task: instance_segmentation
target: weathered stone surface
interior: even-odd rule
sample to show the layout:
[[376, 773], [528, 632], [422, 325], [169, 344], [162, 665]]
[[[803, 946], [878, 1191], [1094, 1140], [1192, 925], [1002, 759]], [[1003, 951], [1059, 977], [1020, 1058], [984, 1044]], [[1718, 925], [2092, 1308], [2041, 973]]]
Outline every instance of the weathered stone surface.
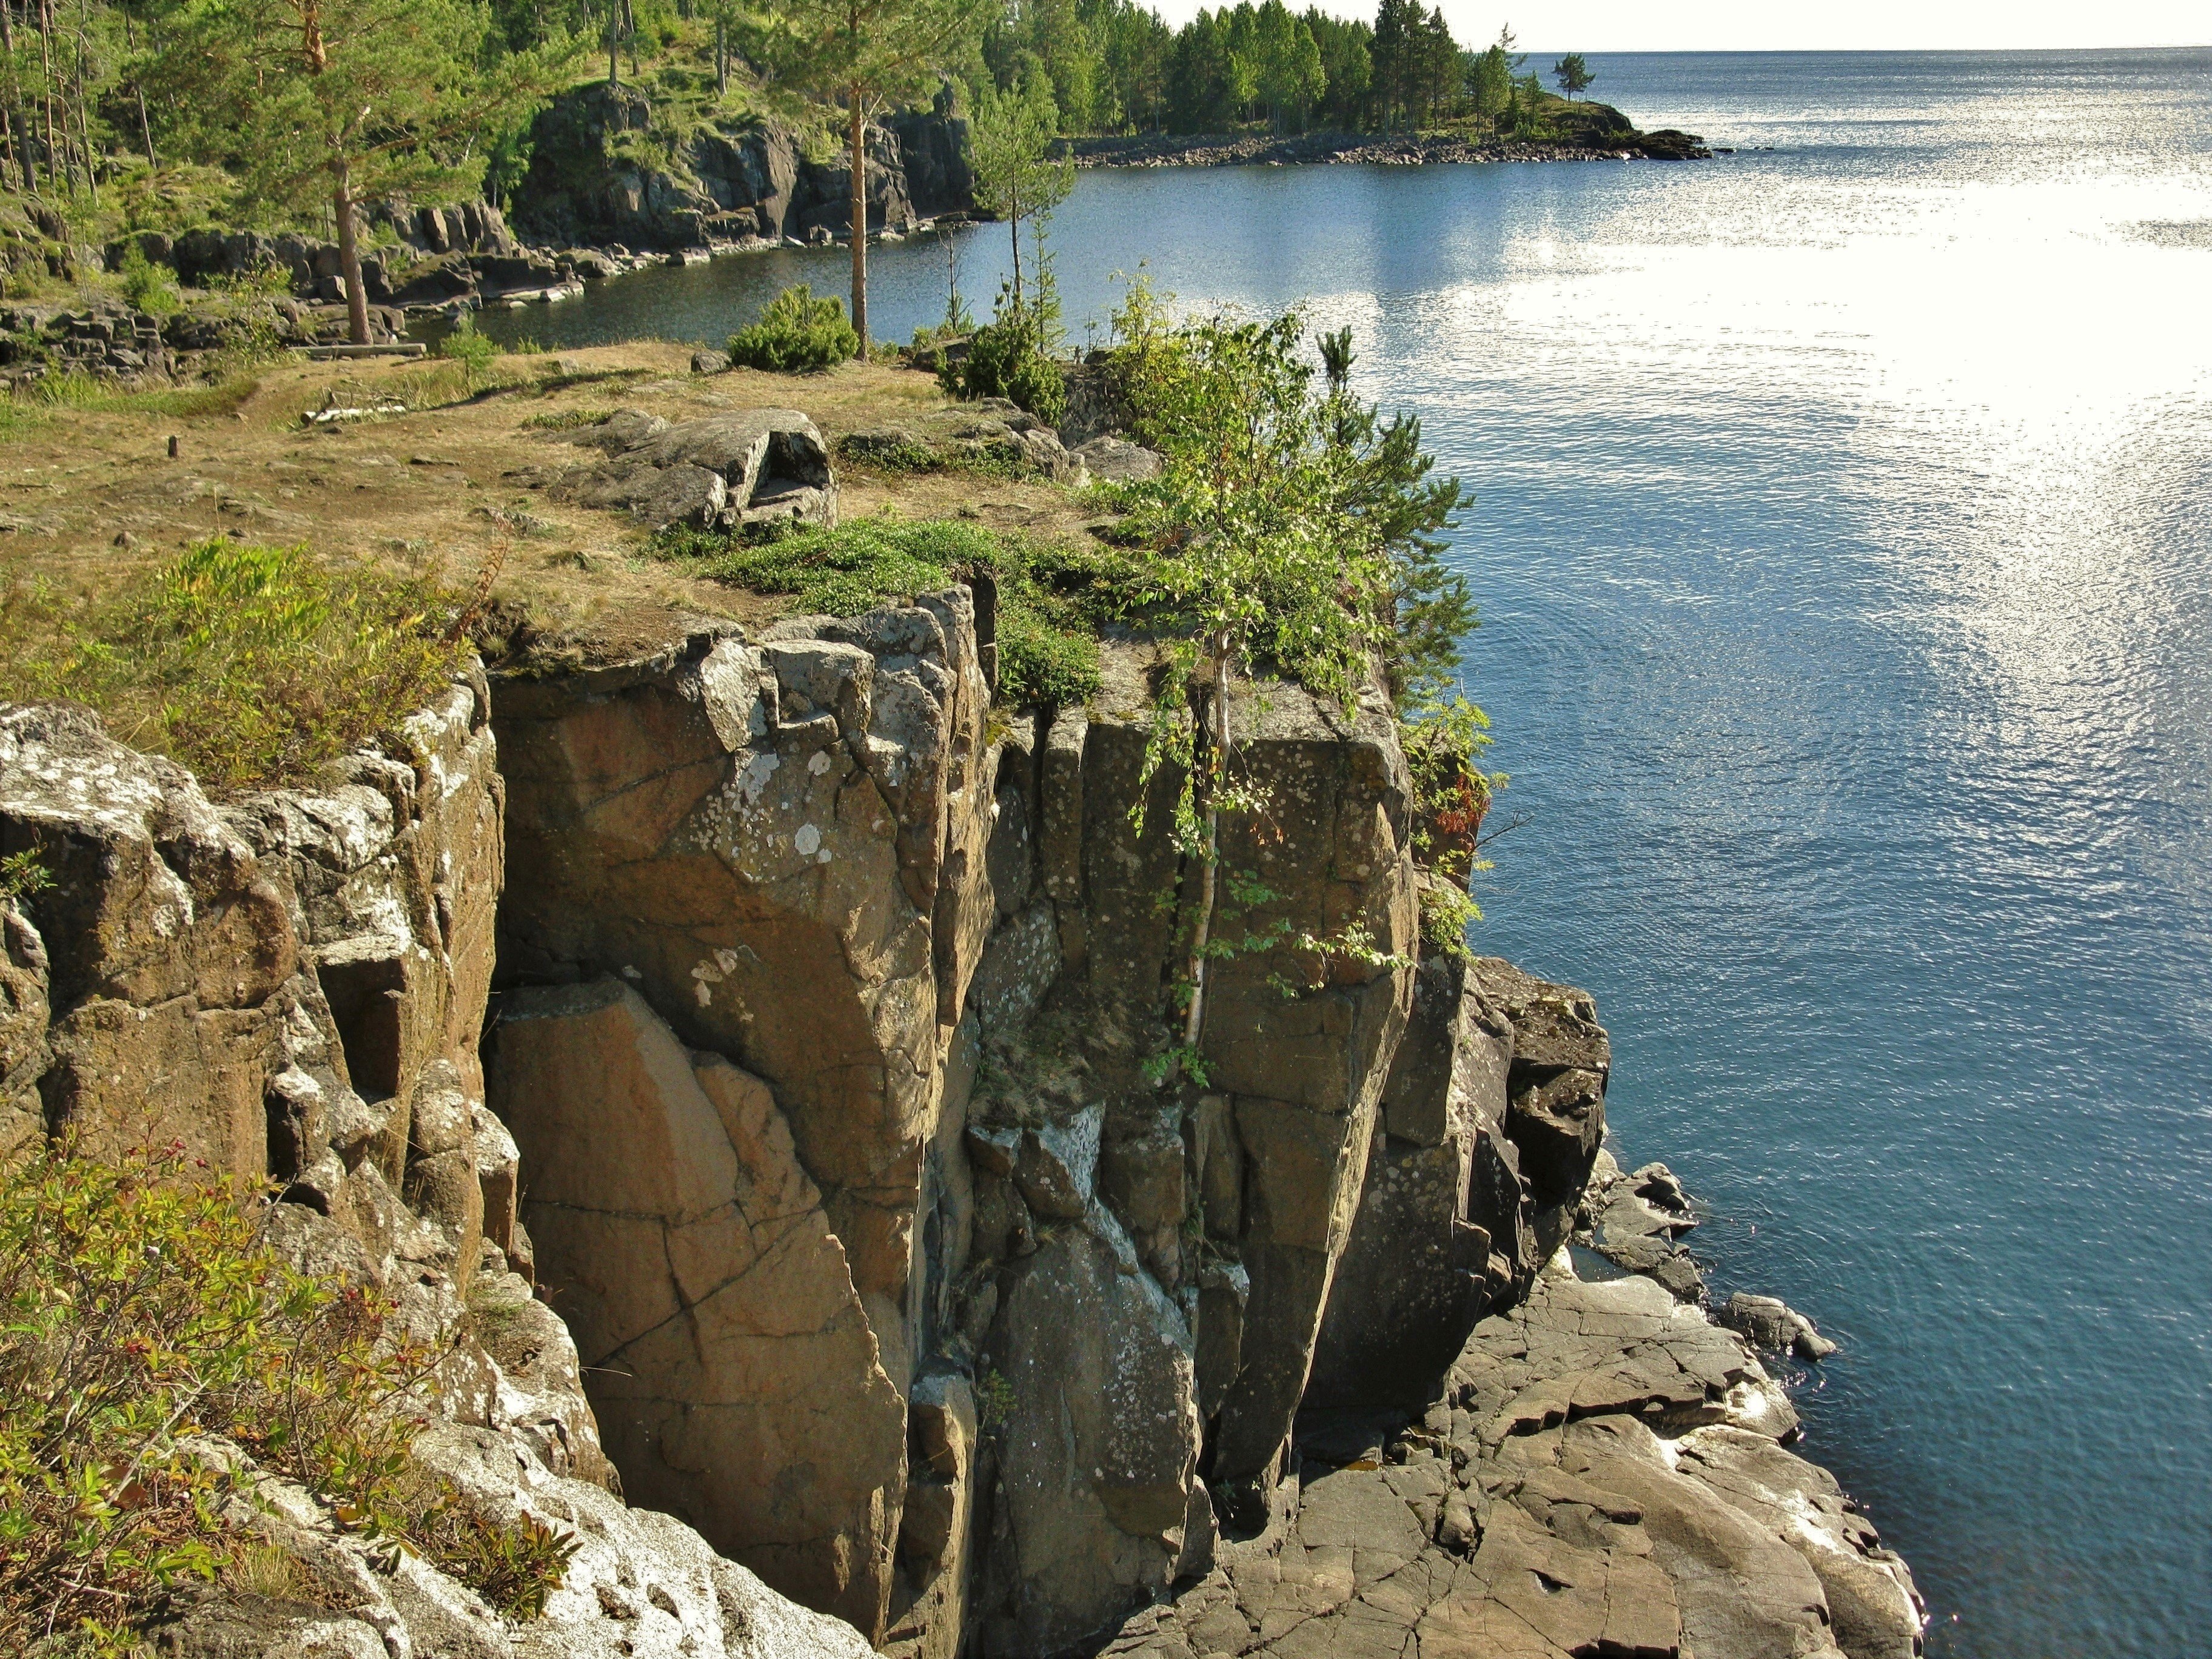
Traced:
[[1540, 1212], [1574, 1204], [1589, 1177], [1604, 1134], [1603, 1095], [1610, 1065], [1609, 1044], [1588, 994], [1534, 979], [1498, 958], [1479, 959], [1474, 975], [1484, 994], [1514, 1028], [1514, 1043], [1505, 1131], [1520, 1149], [1522, 1169]]
[[[775, 1087], [896, 1377], [913, 1351], [907, 1323], [914, 1223], [949, 1040], [994, 908], [981, 868], [990, 807], [983, 687], [964, 593], [924, 597], [945, 647], [883, 653], [793, 635], [757, 650], [734, 639], [702, 636], [665, 657], [567, 680], [502, 686], [501, 724], [511, 791], [516, 893], [502, 919], [518, 970], [623, 975], [690, 1044], [728, 1054]], [[888, 728], [878, 717], [885, 685], [908, 672], [936, 689], [917, 723]]]
[[[377, 1286], [395, 1298], [400, 1328], [441, 1349], [437, 1419], [416, 1455], [496, 1521], [526, 1512], [577, 1535], [580, 1548], [544, 1620], [516, 1626], [418, 1559], [382, 1573], [306, 1492], [248, 1474], [259, 1492], [231, 1518], [290, 1553], [338, 1612], [224, 1598], [185, 1604], [155, 1638], [158, 1651], [199, 1656], [504, 1656], [817, 1654], [855, 1659], [867, 1649], [848, 1626], [794, 1607], [668, 1516], [627, 1510], [597, 1482], [612, 1481], [568, 1329], [508, 1267], [530, 1263], [532, 1243], [514, 1206], [526, 1172], [512, 1136], [482, 1105], [478, 1054], [503, 864], [502, 788], [482, 678], [471, 674], [404, 724], [404, 760], [363, 750], [330, 769], [313, 786], [212, 807], [186, 774], [111, 744], [82, 712], [0, 711], [0, 841], [42, 851], [58, 879], [38, 900], [69, 946], [54, 963], [34, 915], [0, 913], [0, 1133], [36, 1134], [47, 1114], [37, 1081], [92, 1150], [174, 1136], [219, 1168], [281, 1178], [288, 1200], [263, 1212], [264, 1237], [295, 1268], [328, 1283]], [[747, 1199], [769, 1208], [761, 1244], [780, 1252], [785, 1277], [765, 1295], [777, 1321], [797, 1310], [794, 1234], [839, 1268], [842, 1328], [873, 1354], [842, 1261], [765, 1086], [719, 1061], [698, 1073], [679, 1048], [676, 1073], [702, 1100]], [[736, 1209], [729, 1200], [657, 1258], [682, 1270], [686, 1316], [715, 1304], [715, 1269], [742, 1265], [711, 1231]], [[589, 1139], [547, 1160], [555, 1185], [625, 1167]], [[875, 1451], [897, 1463], [905, 1414], [878, 1371], [888, 1431]], [[558, 1080], [575, 1089], [605, 1079], [592, 1054]], [[127, 1085], [149, 1121], [121, 1110]], [[239, 1468], [235, 1447], [210, 1454]]]
[[1060, 939], [1053, 906], [1048, 901], [1039, 901], [1015, 919], [998, 927], [983, 949], [969, 992], [969, 1001], [986, 1031], [1017, 1030], [1033, 1016], [1061, 969]]
[[[1461, 960], [1437, 953], [1425, 961], [1416, 978], [1413, 1011], [1390, 1066], [1358, 1213], [1337, 1269], [1305, 1398], [1310, 1406], [1399, 1404], [1415, 1410], [1429, 1397], [1478, 1317], [1517, 1282], [1511, 1270], [1492, 1271], [1492, 1252], [1518, 1261], [1514, 1222], [1522, 1206], [1518, 1181], [1504, 1170], [1494, 1182], [1475, 1180], [1475, 1160], [1486, 1159], [1506, 1114], [1505, 1081], [1512, 1050], [1512, 1030], [1469, 983]], [[1489, 1203], [1494, 1185], [1504, 1203]]]
[[[1332, 1274], [1352, 1225], [1383, 1084], [1410, 1004], [1416, 919], [1404, 765], [1385, 699], [1370, 693], [1349, 713], [1289, 685], [1238, 688], [1233, 701], [1242, 768], [1267, 799], [1263, 822], [1231, 815], [1221, 831], [1229, 861], [1276, 895], [1238, 916], [1237, 927], [1341, 945], [1342, 949], [1272, 950], [1218, 959], [1210, 966], [1200, 1047], [1210, 1086], [1232, 1097], [1241, 1192], [1232, 1205], [1200, 1159], [1208, 1233], [1231, 1241], [1252, 1283], [1237, 1364], [1220, 1407], [1210, 1488], [1226, 1525], [1253, 1525], [1304, 1389]], [[1057, 854], [1071, 772], [1079, 777], [1085, 974], [1088, 993], [1116, 1019], [1134, 1027], [1158, 1018], [1188, 918], [1162, 896], [1193, 894], [1170, 834], [1179, 778], [1171, 766], [1155, 771], [1140, 829], [1133, 818], [1158, 663], [1137, 650], [1109, 647], [1103, 663], [1104, 684], [1083, 726], [1079, 773], [1054, 721], [1044, 753], [1044, 860], [1048, 892], [1066, 890], [1068, 872]], [[1233, 1208], [1237, 1231], [1221, 1231]], [[1286, 1000], [1284, 980], [1303, 988]]]
[[[526, 1517], [569, 1539], [576, 1547], [541, 1617], [521, 1623], [504, 1620], [460, 1583], [410, 1553], [391, 1572], [371, 1563], [372, 1540], [339, 1528], [327, 1510], [301, 1488], [266, 1475], [246, 1475], [253, 1496], [228, 1499], [232, 1523], [300, 1562], [304, 1583], [325, 1607], [216, 1593], [185, 1606], [151, 1633], [155, 1652], [171, 1659], [866, 1659], [869, 1647], [848, 1625], [792, 1605], [738, 1564], [717, 1558], [696, 1533], [666, 1515], [629, 1508], [599, 1487], [556, 1474], [500, 1432], [443, 1424], [417, 1437], [414, 1461], [448, 1485], [464, 1510], [494, 1526], [513, 1526]], [[236, 1449], [216, 1444], [210, 1455], [236, 1468]]]
[[916, 1380], [910, 1399], [911, 1441], [914, 1450], [898, 1545], [900, 1566], [913, 1595], [890, 1631], [883, 1650], [908, 1659], [955, 1659], [966, 1631], [973, 1564], [969, 1547], [975, 1492], [978, 1424], [974, 1393], [964, 1376], [938, 1372]]
[[[0, 839], [10, 853], [33, 852], [53, 883], [27, 905], [47, 959], [42, 999], [19, 980], [19, 1068], [46, 1051], [45, 1115], [94, 1152], [176, 1139], [219, 1169], [258, 1176], [269, 1169], [264, 1089], [286, 1066], [282, 1032], [288, 1015], [313, 988], [297, 978], [301, 951], [281, 889], [181, 768], [114, 744], [87, 711], [46, 706], [0, 713]], [[35, 1041], [24, 1024], [42, 1000], [50, 1024]], [[14, 946], [32, 962], [30, 936], [20, 933]]]
[[1158, 476], [1163, 462], [1158, 453], [1115, 435], [1103, 434], [1074, 447], [1069, 453], [1082, 462], [1092, 477], [1109, 483], [1146, 482]]
[[656, 528], [681, 524], [707, 529], [777, 522], [835, 525], [836, 493], [826, 443], [811, 419], [796, 410], [781, 410], [730, 411], [672, 424], [644, 410], [623, 409], [606, 420], [562, 435], [559, 441], [599, 449], [607, 459], [550, 479], [554, 495], [595, 507], [623, 508]]
[[1695, 1430], [1674, 1444], [1673, 1468], [1696, 1480], [1797, 1551], [1817, 1577], [1826, 1597], [1834, 1642], [1851, 1659], [1912, 1659], [1920, 1652], [1924, 1613], [1910, 1571], [1896, 1553], [1881, 1547], [1878, 1534], [1829, 1474], [1765, 1437], [1722, 1425]]
[[1052, 1229], [1014, 1275], [990, 1339], [990, 1360], [1008, 1394], [1008, 1415], [998, 1436], [999, 1510], [980, 1617], [984, 1652], [1011, 1656], [1057, 1652], [1109, 1626], [1138, 1601], [1165, 1588], [1182, 1549], [1199, 1445], [1189, 1337], [1180, 1312], [1137, 1266], [1133, 1248], [1104, 1209], [1094, 1206], [1083, 1223]]
[[584, 985], [511, 992], [501, 1006], [492, 1103], [513, 1129], [531, 1179], [525, 1215], [537, 1247], [539, 1281], [575, 1333], [606, 1445], [633, 1500], [678, 1515], [787, 1593], [880, 1634], [890, 1596], [891, 1553], [906, 1479], [904, 1407], [887, 1375], [840, 1248], [767, 1085], [716, 1056], [688, 1054], [635, 991], [611, 977]]
[[[1300, 1450], [1255, 1535], [1224, 1539], [1204, 1579], [1125, 1620], [1103, 1650], [1112, 1655], [1261, 1655], [1271, 1659], [1335, 1659], [1339, 1655], [1549, 1659], [1598, 1654], [1710, 1659], [1757, 1656], [1902, 1659], [1917, 1650], [1917, 1618], [1908, 1578], [1826, 1478], [1747, 1424], [1765, 1376], [1740, 1341], [1641, 1279], [1584, 1285], [1555, 1269], [1538, 1279], [1529, 1302], [1476, 1327], [1445, 1390], [1419, 1417], [1340, 1412], [1299, 1425]], [[1496, 1411], [1495, 1402], [1540, 1399], [1558, 1409]]]

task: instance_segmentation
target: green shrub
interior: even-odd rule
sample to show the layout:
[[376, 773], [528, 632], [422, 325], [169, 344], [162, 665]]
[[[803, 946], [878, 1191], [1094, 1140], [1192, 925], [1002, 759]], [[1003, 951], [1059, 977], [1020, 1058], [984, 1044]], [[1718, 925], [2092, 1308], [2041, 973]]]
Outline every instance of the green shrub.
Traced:
[[471, 383], [488, 371], [494, 362], [505, 354], [500, 344], [479, 332], [473, 313], [463, 312], [450, 331], [439, 341], [436, 349], [438, 356], [460, 362]]
[[526, 429], [557, 431], [574, 429], [605, 423], [617, 411], [605, 407], [584, 407], [537, 414], [526, 418], [522, 424]]
[[807, 284], [798, 284], [776, 295], [755, 324], [732, 335], [726, 346], [735, 366], [783, 373], [827, 368], [854, 357], [860, 349], [859, 337], [846, 317], [843, 302], [833, 297], [814, 299]]
[[1064, 374], [1043, 347], [1044, 325], [1037, 308], [1003, 309], [996, 320], [975, 331], [963, 360], [945, 363], [939, 372], [940, 382], [953, 395], [967, 398], [1004, 397], [1046, 422], [1056, 424], [1066, 414], [1066, 393]]
[[168, 315], [179, 309], [182, 301], [172, 276], [150, 262], [136, 240], [126, 241], [119, 276], [124, 293], [134, 307], [151, 315]]
[[221, 536], [194, 544], [147, 580], [115, 597], [71, 601], [44, 580], [11, 583], [0, 596], [0, 697], [25, 702], [66, 698], [93, 706], [120, 740], [176, 758], [216, 790], [258, 785], [299, 774], [391, 729], [444, 684], [465, 653], [463, 601], [429, 581], [365, 568], [341, 573], [319, 564], [305, 548], [244, 545]]
[[342, 1526], [392, 1548], [411, 1546], [516, 1616], [532, 1616], [560, 1581], [574, 1544], [531, 1521], [512, 1528], [465, 1513], [450, 1486], [410, 1468], [407, 1453], [442, 1353], [395, 1326], [392, 1304], [371, 1291], [318, 1283], [277, 1260], [256, 1230], [262, 1203], [246, 1182], [212, 1176], [172, 1148], [98, 1162], [64, 1147], [40, 1147], [0, 1173], [0, 1650], [15, 1654], [57, 1635], [100, 1655], [131, 1652], [137, 1625], [188, 1580], [269, 1577], [252, 1541], [225, 1531], [216, 1510], [229, 1477], [179, 1443], [187, 1433], [228, 1437], [264, 1468], [295, 1480], [328, 1504]]
[[1054, 628], [1030, 604], [1002, 604], [998, 630], [1000, 686], [1003, 698], [1016, 704], [1039, 703], [1081, 706], [1097, 692], [1100, 684], [1098, 640], [1088, 632]]

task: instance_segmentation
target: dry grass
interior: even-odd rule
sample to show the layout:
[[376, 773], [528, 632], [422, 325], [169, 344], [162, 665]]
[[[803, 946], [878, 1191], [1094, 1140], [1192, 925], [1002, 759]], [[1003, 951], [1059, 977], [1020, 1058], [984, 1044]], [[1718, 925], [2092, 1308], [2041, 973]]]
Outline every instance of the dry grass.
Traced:
[[[282, 363], [210, 394], [160, 394], [40, 404], [33, 420], [0, 425], [0, 580], [40, 579], [64, 597], [100, 599], [143, 583], [185, 545], [219, 532], [263, 544], [305, 543], [337, 564], [365, 560], [395, 574], [464, 585], [504, 545], [507, 559], [492, 598], [496, 616], [526, 624], [532, 649], [562, 659], [602, 660], [659, 647], [690, 617], [757, 621], [788, 608], [791, 599], [746, 593], [649, 556], [643, 532], [623, 514], [550, 504], [512, 475], [575, 456], [546, 428], [583, 411], [633, 405], [678, 420], [725, 408], [796, 407], [813, 417], [831, 440], [861, 428], [926, 417], [948, 405], [928, 374], [857, 362], [821, 374], [689, 374], [689, 347], [638, 343], [501, 360], [474, 384], [456, 362]], [[856, 517], [889, 507], [909, 517], [955, 517], [1054, 539], [1074, 539], [1090, 516], [1078, 497], [1048, 484], [951, 475], [891, 477], [842, 474], [842, 511]], [[302, 428], [303, 410], [406, 402], [411, 412], [331, 428]]]

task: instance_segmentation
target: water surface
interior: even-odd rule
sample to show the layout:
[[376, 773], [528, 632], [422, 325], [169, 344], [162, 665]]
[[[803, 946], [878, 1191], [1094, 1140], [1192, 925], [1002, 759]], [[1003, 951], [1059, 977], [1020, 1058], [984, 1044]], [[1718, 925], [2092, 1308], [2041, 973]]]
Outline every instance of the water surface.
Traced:
[[[1717, 1285], [1771, 1291], [1815, 1316], [1846, 1352], [1800, 1387], [1810, 1443], [1913, 1563], [1933, 1607], [1932, 1651], [1991, 1659], [2212, 1653], [2212, 52], [1594, 57], [1597, 88], [1646, 126], [1679, 125], [1739, 149], [1712, 162], [1088, 173], [1054, 226], [1060, 278], [1079, 343], [1139, 260], [1188, 303], [1309, 304], [1316, 324], [1354, 327], [1364, 393], [1421, 414], [1435, 453], [1478, 492], [1453, 554], [1483, 602], [1465, 665], [1512, 776], [1479, 944], [1595, 992], [1616, 1042], [1612, 1119], [1630, 1158], [1665, 1158], [1718, 1212], [1698, 1241]], [[718, 340], [790, 279], [841, 291], [841, 257], [789, 252], [651, 275], [489, 324], [564, 344], [645, 332]], [[945, 251], [929, 242], [879, 254], [875, 313], [898, 336], [943, 312]], [[1005, 233], [986, 228], [957, 244], [971, 301], [995, 291]]]

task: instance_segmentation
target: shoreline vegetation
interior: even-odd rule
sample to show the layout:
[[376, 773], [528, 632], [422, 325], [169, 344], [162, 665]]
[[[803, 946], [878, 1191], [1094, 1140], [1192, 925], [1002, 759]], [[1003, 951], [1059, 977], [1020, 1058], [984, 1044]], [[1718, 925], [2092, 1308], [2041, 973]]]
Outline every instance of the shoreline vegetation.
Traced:
[[[1707, 147], [1700, 136], [1668, 129], [1643, 132], [1621, 118], [1618, 126], [1592, 126], [1565, 137], [1542, 139], [1485, 137], [1448, 131], [1405, 134], [1326, 131], [1285, 137], [1251, 133], [1158, 134], [1082, 138], [1068, 141], [1067, 150], [1079, 168], [1364, 164], [1407, 166], [1612, 159], [1697, 160], [1730, 151]], [[1608, 110], [1607, 106], [1583, 105], [1580, 109]]]
[[[86, 0], [72, 19], [35, 0], [0, 0], [0, 372], [68, 365], [133, 379], [190, 376], [220, 344], [390, 343], [409, 313], [559, 298], [647, 259], [833, 240], [852, 250], [851, 322], [867, 349], [868, 246], [963, 212], [1042, 225], [1035, 195], [989, 188], [993, 143], [1081, 166], [1444, 162], [1709, 155], [1693, 134], [1639, 132], [1625, 114], [1583, 96], [1598, 80], [1578, 52], [1533, 65], [1507, 28], [1480, 50], [1456, 41], [1441, 9], [1381, 0], [1370, 21], [1243, 0], [1173, 26], [1136, 0], [873, 0], [854, 11], [819, 0], [758, 15], [717, 0], [617, 0], [612, 9], [442, 0], [430, 11], [385, 0], [322, 0], [307, 8], [198, 8], [182, 0]], [[251, 319], [210, 318], [191, 293], [216, 282], [246, 294]]]

